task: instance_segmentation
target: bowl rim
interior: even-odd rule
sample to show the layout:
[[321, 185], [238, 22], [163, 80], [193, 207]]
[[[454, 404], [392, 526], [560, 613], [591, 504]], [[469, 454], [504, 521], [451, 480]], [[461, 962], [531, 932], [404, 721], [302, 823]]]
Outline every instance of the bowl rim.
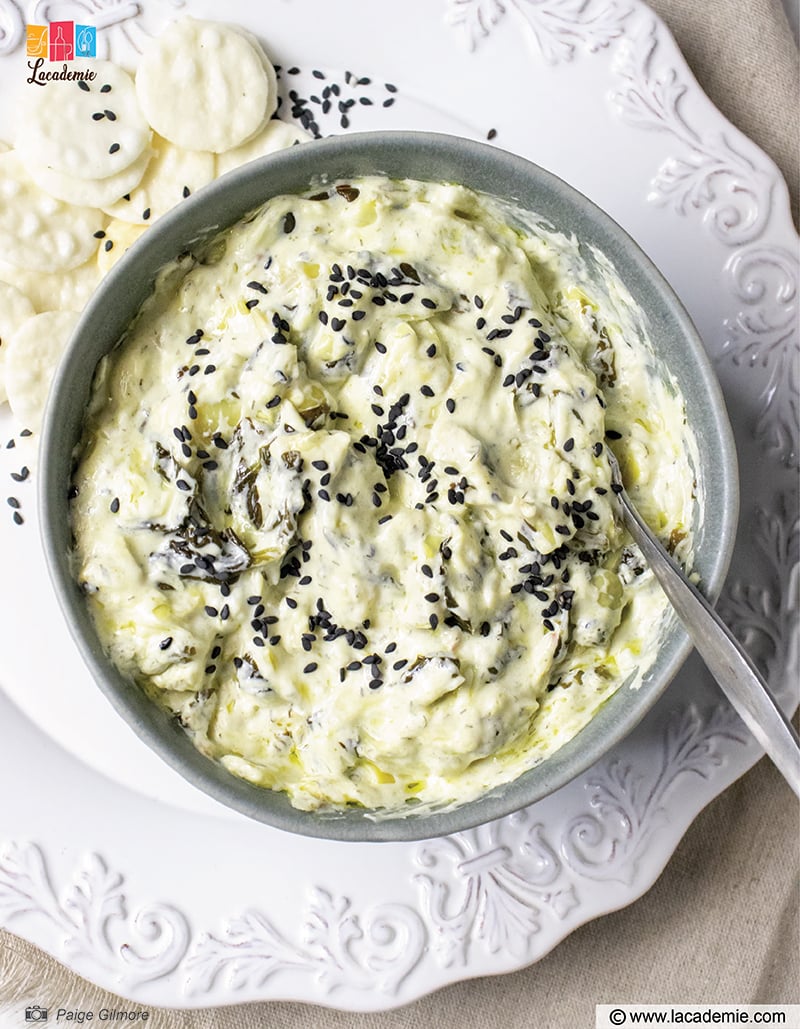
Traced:
[[[579, 220], [589, 218], [590, 232], [632, 293], [631, 277], [642, 290], [650, 289], [672, 321], [691, 354], [714, 430], [714, 439], [704, 441], [717, 451], [715, 510], [720, 514], [713, 538], [702, 548], [709, 565], [703, 576], [705, 593], [716, 600], [731, 562], [738, 516], [738, 472], [734, 440], [722, 392], [695, 326], [670, 284], [632, 237], [601, 208], [563, 180], [533, 162], [490, 145], [445, 134], [409, 131], [380, 131], [329, 137], [263, 157], [220, 177], [161, 217], [111, 269], [88, 303], [74, 329], [52, 383], [41, 434], [39, 490], [40, 532], [50, 577], [73, 639], [100, 690], [141, 739], [187, 781], [227, 807], [271, 826], [305, 836], [353, 842], [403, 842], [448, 835], [511, 814], [544, 798], [586, 771], [632, 731], [660, 697], [692, 649], [686, 630], [675, 625], [668, 654], [655, 677], [648, 674], [636, 691], [623, 685], [568, 743], [516, 779], [453, 808], [416, 815], [413, 809], [399, 817], [377, 817], [358, 807], [335, 813], [307, 812], [290, 806], [284, 794], [242, 781], [196, 750], [184, 731], [140, 689], [123, 678], [103, 652], [70, 568], [67, 486], [72, 460], [66, 426], [82, 421], [83, 408], [76, 409], [73, 388], [81, 352], [99, 335], [103, 338], [102, 354], [112, 350], [123, 333], [110, 330], [121, 318], [112, 305], [116, 297], [129, 297], [119, 310], [132, 306], [127, 283], [144, 272], [151, 285], [157, 271], [193, 243], [219, 232], [280, 192], [300, 192], [318, 177], [302, 170], [315, 164], [331, 166], [330, 182], [368, 171], [347, 172], [347, 162], [368, 159], [387, 166], [392, 152], [424, 163], [428, 157], [465, 170], [472, 181], [477, 174], [535, 184], [551, 203], [561, 204]], [[620, 718], [609, 726], [602, 711], [624, 694], [627, 704], [613, 706]], [[295, 175], [298, 183], [293, 190], [270, 187], [270, 182]], [[232, 195], [237, 197], [234, 214], [219, 216]], [[89, 387], [94, 376], [98, 352], [87, 380]], [[394, 177], [426, 178], [417, 174], [390, 174]], [[134, 314], [146, 297], [146, 292], [134, 305]], [[439, 175], [434, 181], [461, 181]], [[532, 212], [549, 221], [547, 211]], [[500, 200], [519, 201], [502, 193]], [[614, 729], [599, 738], [599, 729]], [[469, 180], [463, 184], [482, 191]], [[64, 470], [65, 450], [70, 467]], [[141, 281], [133, 296], [142, 293]]]

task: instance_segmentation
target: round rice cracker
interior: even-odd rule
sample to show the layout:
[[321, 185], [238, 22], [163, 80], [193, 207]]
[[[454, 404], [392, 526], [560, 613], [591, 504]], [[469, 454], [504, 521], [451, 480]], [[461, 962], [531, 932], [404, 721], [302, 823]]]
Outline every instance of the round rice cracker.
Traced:
[[134, 84], [127, 72], [111, 62], [92, 59], [73, 62], [75, 68], [97, 73], [92, 81], [51, 81], [45, 89], [27, 90], [18, 113], [16, 146], [24, 156], [27, 166], [39, 165], [79, 178], [107, 178], [130, 166], [150, 144], [150, 129], [140, 109]]
[[271, 102], [270, 80], [259, 52], [240, 32], [222, 23], [185, 18], [170, 25], [145, 52], [136, 74], [136, 88], [142, 110], [155, 131], [171, 142], [188, 150], [195, 149], [218, 153], [235, 147], [259, 130]]
[[276, 119], [270, 119], [262, 130], [239, 147], [217, 155], [217, 176], [222, 175], [244, 164], [261, 157], [312, 139], [311, 135], [301, 128]]
[[97, 267], [100, 275], [104, 277], [131, 246], [147, 229], [147, 224], [135, 224], [115, 219], [110, 222], [106, 230], [106, 237], [97, 254]]
[[146, 224], [155, 220], [186, 197], [214, 179], [215, 171], [215, 156], [208, 152], [184, 149], [157, 136], [153, 140], [154, 157], [139, 185], [115, 203], [102, 205], [106, 212], [114, 218], [137, 224]]
[[277, 110], [278, 104], [278, 89], [277, 74], [260, 41], [252, 32], [239, 26], [235, 29], [251, 44], [258, 57], [267, 76], [269, 87], [269, 98], [262, 123], [255, 131], [253, 135], [257, 134], [273, 116]]
[[78, 267], [65, 272], [39, 272], [13, 267], [0, 262], [0, 279], [12, 284], [30, 299], [37, 313], [53, 310], [70, 311], [81, 311], [88, 301], [102, 277], [95, 254], [88, 261]]
[[4, 367], [10, 339], [24, 323], [35, 315], [36, 311], [29, 298], [15, 286], [0, 279], [0, 404], [4, 403], [8, 397], [6, 388]]
[[13, 150], [0, 155], [0, 253], [6, 263], [31, 270], [62, 271], [79, 266], [95, 253], [100, 238], [95, 234], [102, 231], [107, 221], [106, 215], [94, 208], [71, 205], [50, 196], [33, 183]]
[[10, 406], [17, 420], [25, 427], [33, 431], [40, 429], [51, 383], [62, 354], [79, 317], [77, 312], [50, 311], [42, 314], [35, 315], [23, 323], [10, 339], [5, 362], [6, 384]]
[[128, 167], [113, 175], [100, 179], [78, 178], [35, 163], [25, 165], [27, 172], [34, 183], [51, 196], [72, 204], [104, 208], [112, 205], [134, 189], [142, 179], [153, 155], [153, 151], [148, 148]]

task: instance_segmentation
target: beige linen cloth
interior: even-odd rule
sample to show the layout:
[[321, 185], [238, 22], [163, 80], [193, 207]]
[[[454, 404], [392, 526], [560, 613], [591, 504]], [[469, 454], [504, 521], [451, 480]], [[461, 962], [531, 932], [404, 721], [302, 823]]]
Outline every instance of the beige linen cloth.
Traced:
[[[582, 927], [536, 965], [509, 975], [458, 983], [400, 1009], [379, 1014], [348, 1014], [297, 1003], [269, 1003], [194, 1011], [149, 1009], [153, 1029], [420, 1029], [490, 1025], [502, 1029], [580, 1029], [594, 1026], [596, 1003], [800, 1003], [799, 889], [800, 825], [796, 799], [771, 765], [764, 760], [708, 807], [695, 821], [655, 886], [632, 906]], [[650, 0], [651, 6], [665, 19], [700, 83], [721, 111], [775, 160], [789, 183], [796, 219], [800, 155], [798, 120], [798, 55], [780, 0]], [[138, 1007], [95, 988], [20, 939], [0, 931], [0, 1028], [22, 1026], [25, 1002], [98, 1010], [103, 1006], [131, 1010]]]

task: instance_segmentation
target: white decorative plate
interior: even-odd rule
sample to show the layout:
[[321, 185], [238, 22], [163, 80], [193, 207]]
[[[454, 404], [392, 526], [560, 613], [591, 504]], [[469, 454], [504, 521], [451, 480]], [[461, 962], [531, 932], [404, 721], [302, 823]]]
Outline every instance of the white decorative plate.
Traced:
[[[633, 901], [651, 886], [697, 812], [756, 761], [759, 752], [698, 663], [691, 659], [656, 708], [613, 754], [550, 799], [496, 823], [435, 841], [397, 845], [340, 844], [289, 836], [225, 811], [163, 766], [110, 709], [81, 664], [49, 587], [36, 533], [35, 450], [4, 415], [0, 420], [0, 476], [24, 520], [20, 526], [4, 502], [0, 510], [0, 683], [0, 781], [8, 784], [0, 811], [0, 924], [29, 939], [92, 981], [148, 1005], [203, 1006], [273, 998], [296, 999], [354, 1010], [389, 1008], [461, 978], [502, 972], [536, 961], [579, 924]], [[697, 323], [725, 390], [741, 458], [742, 506], [738, 545], [721, 606], [789, 709], [798, 672], [796, 585], [799, 530], [795, 493], [798, 427], [797, 247], [785, 186], [771, 161], [719, 115], [701, 92], [663, 25], [636, 0], [408, 0], [401, 7], [360, 0], [309, 0], [258, 5], [229, 0], [224, 14], [257, 32], [282, 70], [283, 117], [315, 123], [322, 134], [383, 127], [431, 129], [490, 139], [551, 169], [605, 208], [634, 236], [670, 280]], [[23, 4], [0, 0], [0, 138], [10, 137], [14, 92], [39, 87], [25, 82], [24, 23], [72, 19], [98, 25], [99, 50], [132, 65], [150, 35], [178, 13], [213, 15], [213, 2], [82, 0]]]

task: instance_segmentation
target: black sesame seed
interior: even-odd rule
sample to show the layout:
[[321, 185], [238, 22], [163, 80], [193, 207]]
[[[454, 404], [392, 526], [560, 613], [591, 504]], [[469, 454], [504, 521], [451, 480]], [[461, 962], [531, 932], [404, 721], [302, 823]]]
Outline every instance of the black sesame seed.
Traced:
[[433, 389], [429, 385], [425, 384], [420, 387], [420, 393], [427, 397], [433, 397], [435, 394]]
[[162, 651], [168, 649], [171, 645], [173, 641], [173, 637], [170, 636], [165, 638], [160, 641], [159, 647]]
[[429, 624], [434, 631], [438, 625], [438, 616], [434, 613], [429, 616]]
[[117, 513], [120, 508], [120, 503], [119, 498], [115, 497], [112, 501], [110, 505], [110, 511], [113, 513]]
[[116, 153], [120, 150], [120, 144], [116, 143], [112, 143], [108, 150], [108, 154], [112, 155]]
[[565, 442], [563, 448], [565, 452], [571, 452], [574, 448], [574, 438], [570, 437]]
[[12, 517], [15, 524], [20, 525], [24, 524], [24, 519], [22, 515], [21, 515], [19, 511], [14, 511]]
[[113, 241], [107, 239], [104, 245], [104, 249], [107, 253], [108, 252], [112, 249], [114, 245]]
[[206, 605], [204, 609], [206, 614], [210, 617], [217, 617], [219, 613], [217, 609], [210, 605]]
[[615, 430], [611, 429], [607, 429], [605, 433], [606, 437], [611, 440], [618, 440], [622, 438], [622, 434]]
[[19, 509], [21, 505], [18, 499], [14, 497], [8, 497], [7, 500], [8, 505], [14, 509]]
[[78, 87], [84, 91], [90, 91], [90, 88], [87, 82], [83, 80], [78, 80]]
[[150, 219], [151, 214], [151, 210], [148, 206], [142, 213], [142, 219], [146, 221]]
[[445, 405], [449, 413], [454, 413], [456, 406], [456, 402], [452, 398], [448, 398]]

